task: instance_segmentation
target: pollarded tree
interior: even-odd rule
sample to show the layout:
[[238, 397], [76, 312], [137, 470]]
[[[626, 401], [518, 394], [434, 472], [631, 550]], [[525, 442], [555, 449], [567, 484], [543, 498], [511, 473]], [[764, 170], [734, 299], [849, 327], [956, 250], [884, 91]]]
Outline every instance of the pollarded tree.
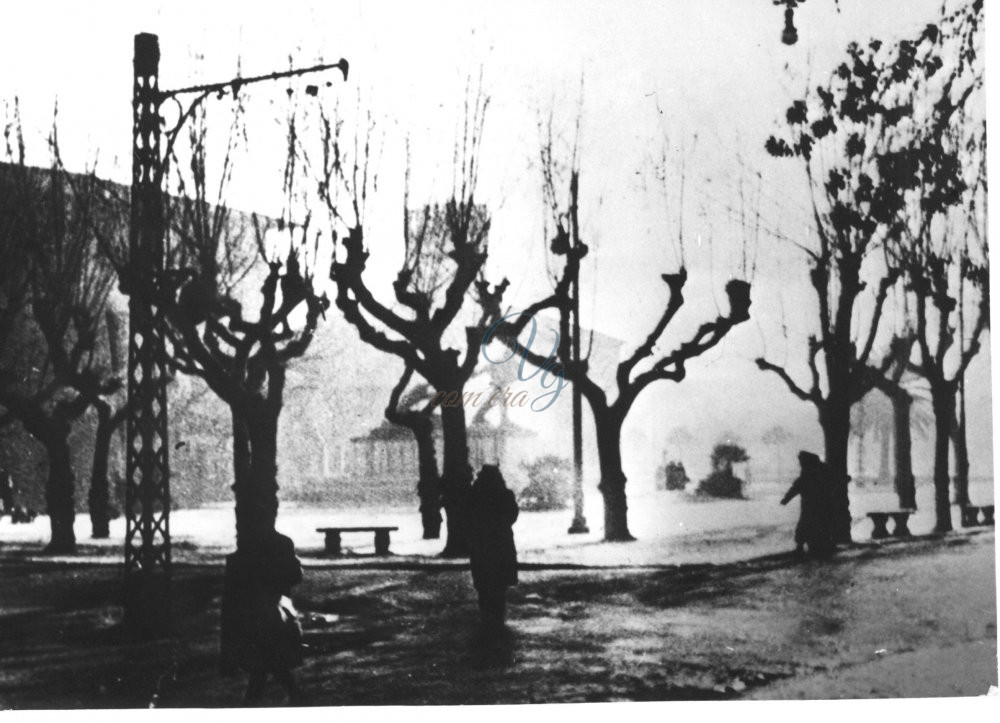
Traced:
[[616, 395], [612, 400], [590, 373], [586, 359], [575, 361], [572, 354], [571, 324], [572, 294], [580, 274], [580, 263], [589, 250], [582, 240], [579, 219], [579, 173], [575, 152], [565, 195], [556, 187], [551, 139], [543, 145], [542, 160], [545, 194], [555, 215], [556, 235], [549, 246], [552, 253], [566, 259], [552, 295], [526, 308], [524, 312], [506, 317], [491, 330], [491, 337], [504, 342], [516, 353], [521, 346], [517, 340], [529, 324], [534, 337], [534, 315], [549, 307], [558, 310], [560, 329], [557, 347], [558, 361], [531, 350], [530, 339], [523, 347], [523, 356], [534, 365], [579, 386], [591, 409], [594, 418], [600, 471], [599, 489], [604, 503], [604, 540], [625, 541], [634, 539], [628, 527], [626, 484], [621, 455], [621, 434], [624, 421], [639, 395], [652, 384], [659, 381], [681, 382], [685, 378], [687, 362], [703, 354], [718, 344], [734, 326], [749, 319], [750, 287], [746, 281], [732, 280], [725, 285], [730, 311], [700, 325], [692, 337], [667, 353], [658, 352], [656, 346], [686, 301], [682, 293], [687, 280], [686, 268], [662, 276], [668, 291], [661, 315], [644, 342], [626, 359], [618, 364], [616, 372]]
[[[462, 392], [449, 389], [437, 389], [432, 385], [414, 388], [404, 398], [403, 394], [412, 379], [413, 367], [408, 364], [392, 392], [385, 413], [386, 419], [395, 424], [406, 427], [413, 433], [418, 452], [418, 492], [424, 539], [437, 539], [440, 535], [442, 499], [441, 476], [438, 469], [433, 437], [434, 432], [433, 417], [436, 396], [442, 393], [446, 396], [454, 391], [460, 397]], [[431, 305], [439, 291], [447, 286], [452, 269], [449, 260], [449, 241], [451, 234], [446, 209], [429, 205], [417, 210], [409, 209], [408, 196], [404, 203], [404, 219], [403, 234], [406, 251], [402, 276], [397, 276], [397, 283], [405, 283], [404, 296]], [[467, 430], [467, 419], [461, 427]], [[481, 217], [487, 218], [484, 209]], [[452, 437], [458, 432], [450, 431]], [[473, 133], [482, 133], [481, 128]]]
[[[50, 552], [75, 551], [75, 475], [71, 461], [69, 438], [73, 424], [98, 399], [119, 389], [123, 382], [108, 366], [98, 340], [115, 272], [98, 252], [95, 229], [111, 230], [116, 224], [104, 212], [103, 185], [91, 176], [71, 178], [58, 164], [56, 151], [51, 169], [27, 167], [18, 122], [7, 126], [8, 156], [17, 160], [0, 166], [0, 306], [0, 404], [6, 416], [15, 418], [46, 450], [48, 466], [45, 494], [51, 529]], [[12, 133], [18, 140], [16, 157], [10, 143]], [[57, 139], [54, 128], [50, 145], [57, 150]]]
[[[347, 227], [329, 276], [336, 285], [336, 305], [365, 342], [382, 351], [396, 355], [433, 387], [440, 405], [444, 448], [441, 478], [441, 502], [446, 512], [447, 537], [443, 555], [463, 556], [468, 554], [464, 523], [465, 496], [472, 479], [469, 461], [464, 396], [465, 386], [474, 373], [484, 332], [499, 316], [501, 296], [509, 283], [505, 280], [493, 287], [482, 277], [488, 251], [489, 216], [485, 207], [475, 202], [479, 149], [488, 98], [477, 95], [456, 150], [456, 183], [445, 205], [423, 205], [416, 213], [410, 206], [407, 194], [403, 210], [404, 259], [392, 285], [393, 303], [380, 301], [365, 274], [369, 255], [365, 247], [364, 205], [368, 189], [368, 139], [364, 144], [365, 150], [349, 156], [341, 137], [341, 122], [323, 116], [321, 194], [328, 207], [333, 227]], [[336, 202], [338, 192], [345, 188], [353, 204], [353, 218], [345, 218]], [[463, 307], [469, 322], [461, 327]], [[474, 296], [474, 304], [466, 305], [468, 297]]]
[[[210, 178], [207, 127], [202, 107], [189, 130], [185, 171], [176, 154], [170, 155], [167, 175], [176, 194], [163, 206], [167, 273], [159, 288], [134, 283], [120, 238], [116, 255], [125, 293], [147, 295], [150, 302], [162, 309], [169, 367], [199, 377], [229, 408], [231, 418], [237, 546], [242, 549], [273, 531], [278, 508], [277, 459], [278, 429], [288, 366], [308, 350], [321, 317], [329, 306], [327, 297], [319, 291], [309, 265], [318, 250], [308, 243], [310, 220], [308, 213], [299, 224], [288, 218], [272, 219], [239, 213], [228, 208], [226, 195], [242, 130], [242, 106], [237, 102], [225, 155], [221, 159], [221, 182]], [[294, 156], [290, 149], [284, 176], [285, 214], [289, 218], [300, 211]], [[291, 112], [286, 121], [292, 150], [297, 120]], [[215, 198], [209, 198], [209, 186], [218, 188]]]
[[[441, 411], [444, 456], [441, 480], [442, 503], [447, 514], [447, 538], [444, 555], [459, 556], [467, 554], [462, 518], [465, 492], [472, 480], [469, 468], [465, 407], [462, 401], [467, 383], [475, 371], [482, 337], [498, 315], [500, 298], [507, 285], [506, 280], [492, 289], [480, 274], [485, 258], [487, 222], [481, 213], [474, 214], [471, 194], [463, 201], [451, 199], [443, 210], [449, 227], [445, 241], [453, 248], [449, 254], [456, 266], [439, 307], [430, 298], [415, 293], [410, 285], [410, 266], [404, 266], [393, 285], [397, 301], [410, 313], [392, 309], [376, 299], [363, 278], [368, 254], [363, 247], [363, 231], [359, 225], [350, 229], [343, 243], [347, 255], [332, 265], [331, 278], [337, 285], [336, 303], [348, 321], [356, 327], [362, 340], [379, 349], [399, 356], [435, 388]], [[465, 327], [463, 349], [452, 348], [443, 338], [458, 316], [470, 288], [474, 288], [481, 312], [477, 321]]]
[[809, 337], [807, 346], [808, 384], [797, 382], [788, 370], [761, 357], [756, 363], [763, 370], [778, 374], [795, 396], [816, 406], [824, 436], [826, 461], [839, 481], [834, 532], [838, 542], [849, 541], [851, 521], [847, 487], [847, 457], [851, 407], [880, 382], [897, 362], [890, 348], [880, 360], [872, 355], [877, 341], [884, 336], [886, 302], [902, 274], [888, 252], [888, 243], [903, 232], [900, 215], [908, 182], [902, 178], [899, 153], [915, 140], [913, 87], [929, 87], [945, 62], [937, 47], [938, 25], [927, 25], [918, 38], [889, 45], [875, 39], [866, 45], [850, 44], [846, 59], [832, 72], [830, 80], [791, 105], [786, 114], [787, 139], [769, 138], [765, 147], [775, 157], [796, 157], [803, 163], [812, 200], [812, 211], [818, 247], [806, 250], [809, 260], [809, 277], [818, 302], [818, 332]]

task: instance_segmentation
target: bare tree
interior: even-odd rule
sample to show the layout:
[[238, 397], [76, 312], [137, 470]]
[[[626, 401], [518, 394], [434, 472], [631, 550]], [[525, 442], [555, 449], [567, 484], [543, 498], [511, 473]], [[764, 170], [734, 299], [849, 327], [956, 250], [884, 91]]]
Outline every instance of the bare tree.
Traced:
[[0, 283], [0, 331], [3, 351], [0, 357], [0, 404], [5, 416], [15, 418], [46, 450], [48, 469], [45, 497], [51, 528], [50, 552], [75, 551], [75, 476], [71, 460], [69, 438], [73, 424], [95, 401], [118, 390], [123, 382], [108, 366], [98, 342], [115, 270], [99, 254], [94, 229], [113, 229], [114, 220], [103, 214], [103, 185], [90, 175], [71, 178], [58, 164], [58, 140], [54, 125], [50, 140], [54, 162], [49, 170], [26, 166], [19, 118], [5, 127], [9, 164], [0, 165], [0, 264], [4, 269]]
[[541, 149], [544, 191], [554, 216], [556, 234], [549, 247], [553, 254], [564, 257], [564, 263], [552, 295], [528, 307], [521, 313], [506, 316], [491, 332], [493, 337], [506, 342], [516, 354], [520, 346], [518, 338], [530, 323], [534, 337], [534, 316], [544, 309], [553, 308], [559, 311], [558, 361], [530, 350], [530, 340], [524, 345], [523, 356], [533, 364], [578, 385], [591, 408], [595, 424], [600, 471], [600, 489], [604, 504], [604, 540], [625, 541], [634, 539], [628, 527], [626, 483], [621, 454], [621, 429], [637, 397], [654, 382], [665, 380], [679, 382], [686, 378], [686, 362], [701, 355], [719, 343], [733, 327], [749, 318], [750, 286], [745, 281], [731, 280], [725, 286], [730, 311], [702, 324], [692, 337], [670, 352], [658, 354], [656, 346], [686, 301], [683, 294], [688, 272], [683, 266], [675, 273], [662, 274], [668, 293], [660, 317], [642, 344], [625, 360], [618, 364], [616, 372], [616, 395], [613, 400], [591, 375], [586, 358], [576, 362], [572, 354], [571, 313], [573, 288], [580, 276], [580, 263], [589, 250], [582, 239], [579, 218], [579, 195], [580, 173], [574, 150], [566, 191], [557, 188], [551, 134]]
[[149, 301], [163, 311], [169, 365], [174, 370], [199, 377], [229, 408], [232, 427], [237, 546], [241, 548], [273, 531], [278, 508], [277, 437], [288, 366], [307, 351], [329, 302], [317, 288], [309, 262], [316, 257], [317, 247], [310, 243], [310, 216], [293, 218], [301, 209], [294, 150], [297, 121], [293, 111], [286, 118], [289, 142], [283, 184], [285, 207], [282, 218], [273, 219], [236, 212], [228, 206], [226, 196], [241, 138], [245, 138], [242, 107], [236, 90], [236, 105], [218, 180], [209, 172], [208, 135], [204, 106], [200, 106], [188, 131], [186, 163], [178, 161], [179, 150], [171, 144], [165, 173], [177, 195], [163, 204], [167, 274], [158, 286], [136, 284], [119, 238], [115, 254], [124, 288], [128, 294], [147, 294]]
[[[451, 196], [444, 205], [425, 205], [415, 214], [406, 196], [403, 211], [404, 261], [392, 285], [395, 304], [381, 302], [365, 277], [369, 254], [365, 247], [364, 208], [369, 182], [368, 154], [373, 127], [370, 117], [363, 147], [349, 154], [341, 136], [341, 122], [323, 115], [323, 162], [320, 174], [321, 193], [335, 225], [348, 228], [341, 244], [344, 254], [334, 258], [330, 276], [337, 288], [336, 304], [364, 342], [404, 360], [406, 368], [420, 374], [438, 392], [444, 445], [440, 496], [447, 518], [446, 556], [468, 555], [464, 524], [464, 499], [472, 478], [469, 466], [465, 408], [461, 400], [477, 364], [482, 337], [498, 315], [507, 280], [491, 287], [482, 274], [487, 255], [490, 220], [486, 208], [475, 202], [479, 151], [488, 98], [478, 93], [470, 106], [467, 102], [464, 131], [456, 147], [456, 179]], [[346, 192], [353, 204], [353, 218], [344, 218], [335, 199], [340, 191]], [[460, 316], [468, 296], [474, 296], [475, 308], [467, 313], [470, 321], [459, 334]], [[460, 340], [457, 349], [447, 340], [452, 336]]]

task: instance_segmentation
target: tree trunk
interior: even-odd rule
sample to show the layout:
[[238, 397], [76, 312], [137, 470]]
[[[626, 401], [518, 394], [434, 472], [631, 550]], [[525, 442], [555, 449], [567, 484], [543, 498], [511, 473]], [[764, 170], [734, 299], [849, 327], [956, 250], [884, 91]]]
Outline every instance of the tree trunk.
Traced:
[[955, 503], [961, 506], [970, 505], [968, 489], [969, 477], [969, 461], [966, 432], [966, 425], [959, 415], [953, 415], [953, 422], [951, 426], [951, 435], [955, 456], [955, 478], [954, 483]]
[[825, 460], [836, 486], [833, 493], [834, 509], [830, 511], [835, 543], [840, 544], [848, 544], [852, 541], [851, 534], [851, 518], [849, 504], [848, 484], [850, 479], [848, 472], [848, 443], [850, 432], [850, 405], [834, 397], [836, 401], [828, 401], [820, 415], [820, 422], [824, 434]]
[[419, 508], [421, 515], [423, 531], [423, 539], [439, 539], [442, 520], [441, 511], [441, 485], [437, 465], [433, 436], [433, 425], [430, 418], [425, 418], [411, 427], [417, 444], [419, 477], [417, 489], [420, 502]]
[[114, 433], [110, 404], [100, 401], [95, 404], [98, 420], [95, 436], [90, 488], [88, 499], [88, 505], [92, 528], [92, 539], [107, 539], [110, 535], [110, 512], [108, 471], [111, 441]]
[[441, 511], [441, 480], [437, 465], [433, 434], [434, 427], [431, 416], [425, 413], [409, 411], [405, 412], [390, 408], [386, 410], [386, 418], [392, 423], [407, 428], [413, 433], [417, 448], [418, 479], [417, 488], [423, 532], [423, 539], [439, 539], [442, 520]]
[[601, 477], [599, 487], [604, 502], [604, 540], [609, 541], [631, 541], [635, 539], [629, 532], [627, 514], [628, 508], [625, 488], [627, 479], [623, 472], [620, 447], [622, 420], [610, 414], [601, 415], [595, 414], [596, 432], [600, 473]]
[[892, 396], [895, 426], [895, 487], [901, 509], [916, 509], [915, 490], [915, 481], [912, 468], [911, 408], [912, 404], [912, 398], [906, 391]]
[[278, 410], [274, 410], [266, 403], [232, 404], [234, 481], [237, 548], [244, 549], [253, 546], [255, 542], [265, 539], [274, 529], [278, 506], [277, 463]]
[[936, 524], [934, 530], [937, 534], [952, 531], [950, 492], [949, 459], [950, 432], [955, 408], [954, 395], [947, 389], [932, 390], [932, 401], [935, 418], [934, 475]]
[[[469, 553], [465, 514], [466, 501], [472, 478], [471, 470], [469, 466], [466, 423], [464, 405], [456, 406], [441, 406], [444, 449], [443, 471], [441, 479], [441, 501], [446, 512], [447, 524], [447, 540], [442, 555], [446, 557], [466, 557]], [[455, 389], [460, 397], [463, 389]]]
[[46, 549], [47, 552], [61, 554], [75, 552], [76, 540], [74, 531], [75, 511], [74, 493], [75, 481], [71, 460], [69, 441], [70, 425], [56, 422], [56, 429], [51, 430], [43, 442], [47, 452], [49, 470], [46, 488], [47, 513], [50, 519], [51, 539]]

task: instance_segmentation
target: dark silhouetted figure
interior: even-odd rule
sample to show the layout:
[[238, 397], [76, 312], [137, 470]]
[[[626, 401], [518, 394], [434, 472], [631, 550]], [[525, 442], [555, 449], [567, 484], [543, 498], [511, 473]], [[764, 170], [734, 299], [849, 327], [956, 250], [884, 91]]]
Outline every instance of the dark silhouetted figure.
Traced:
[[268, 674], [272, 675], [287, 692], [290, 704], [299, 702], [300, 695], [291, 671], [302, 663], [302, 632], [289, 598], [292, 587], [302, 580], [301, 564], [296, 556], [292, 540], [276, 531], [266, 538], [244, 545], [226, 558], [225, 581], [222, 605], [221, 649], [223, 671], [230, 672], [240, 668], [250, 674], [245, 699], [247, 703], [256, 703], [262, 699]]
[[478, 595], [483, 632], [490, 636], [504, 631], [506, 588], [517, 583], [517, 562], [512, 527], [518, 516], [519, 510], [513, 492], [507, 488], [499, 467], [495, 465], [484, 465], [473, 483], [468, 501], [468, 530], [472, 579]]
[[806, 550], [813, 557], [828, 557], [833, 554], [835, 547], [833, 537], [833, 497], [829, 474], [824, 464], [817, 455], [802, 450], [799, 454], [801, 473], [781, 501], [782, 506], [786, 504], [797, 495], [801, 495], [801, 509], [800, 518], [795, 532], [796, 552], [801, 553]]

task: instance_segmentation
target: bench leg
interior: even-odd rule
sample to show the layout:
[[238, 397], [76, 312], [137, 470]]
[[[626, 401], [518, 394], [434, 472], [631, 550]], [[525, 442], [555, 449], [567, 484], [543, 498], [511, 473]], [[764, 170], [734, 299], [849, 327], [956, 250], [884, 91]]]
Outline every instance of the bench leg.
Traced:
[[994, 508], [990, 507], [982, 507], [983, 515], [983, 525], [995, 526], [994, 513]]
[[378, 556], [389, 556], [390, 534], [388, 530], [380, 530], [375, 532], [375, 554]]
[[328, 532], [325, 533], [325, 552], [330, 555], [334, 555], [339, 556], [341, 553], [341, 537], [339, 532]]
[[893, 536], [898, 537], [910, 537], [911, 533], [908, 527], [908, 515], [898, 515], [894, 517], [894, 525]]
[[885, 517], [879, 516], [873, 518], [874, 527], [872, 535], [872, 539], [883, 539], [890, 536], [887, 528], [888, 516], [886, 515]]
[[961, 524], [964, 528], [978, 526], [978, 516], [979, 508], [977, 507], [967, 506], [961, 508], [961, 515], [962, 519]]

